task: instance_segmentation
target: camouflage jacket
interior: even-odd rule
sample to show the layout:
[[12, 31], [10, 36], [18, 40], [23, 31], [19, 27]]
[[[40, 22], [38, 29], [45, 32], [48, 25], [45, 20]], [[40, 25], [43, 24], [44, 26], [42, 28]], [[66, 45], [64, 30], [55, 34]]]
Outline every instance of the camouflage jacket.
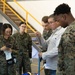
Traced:
[[[49, 38], [52, 33], [52, 32], [51, 28], [48, 32], [44, 30], [42, 36], [43, 34], [43, 38], [46, 40]], [[44, 52], [48, 49], [41, 48], [44, 50], [41, 52]]]
[[75, 75], [75, 21], [69, 25], [66, 30], [62, 36], [59, 46], [58, 55], [59, 59], [58, 60], [58, 68], [57, 75]]
[[[3, 46], [7, 46], [11, 48], [13, 53], [18, 53], [14, 50], [15, 48], [15, 43], [14, 45], [15, 41], [12, 37], [10, 37], [7, 39], [6, 40], [2, 34], [0, 37], [0, 48]], [[5, 52], [1, 51], [0, 52], [4, 52], [3, 53]]]
[[28, 33], [24, 33], [22, 36], [20, 33], [15, 33], [15, 35], [14, 33], [12, 37], [15, 39], [16, 50], [17, 49], [19, 54], [22, 55], [25, 53], [29, 53], [29, 57], [31, 57], [32, 49], [32, 40], [29, 34]]
[[52, 30], [50, 29], [48, 32], [44, 30], [43, 32], [43, 36], [46, 41], [50, 36], [52, 34]]
[[[12, 55], [15, 56], [14, 43], [14, 39], [11, 37], [10, 37], [7, 39], [5, 39], [1, 34], [0, 39], [0, 48], [4, 46], [8, 47], [7, 46], [9, 47], [9, 45], [12, 50]], [[0, 49], [0, 75], [8, 75], [6, 74], [7, 70], [7, 64], [6, 57], [4, 51], [1, 51]]]

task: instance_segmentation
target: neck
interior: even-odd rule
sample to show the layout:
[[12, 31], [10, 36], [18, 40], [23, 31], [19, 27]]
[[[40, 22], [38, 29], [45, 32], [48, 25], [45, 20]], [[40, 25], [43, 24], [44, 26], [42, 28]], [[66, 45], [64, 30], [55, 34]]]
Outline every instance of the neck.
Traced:
[[25, 34], [23, 33], [25, 32], [20, 32], [21, 35]]
[[4, 36], [5, 40], [6, 39], [10, 38], [8, 36]]
[[68, 19], [68, 24], [70, 24], [74, 21], [75, 21], [74, 17], [71, 15], [70, 15]]
[[68, 24], [71, 24], [74, 20], [75, 22], [75, 19], [70, 19], [72, 20], [69, 20]]
[[55, 30], [61, 25], [57, 24], [54, 30]]

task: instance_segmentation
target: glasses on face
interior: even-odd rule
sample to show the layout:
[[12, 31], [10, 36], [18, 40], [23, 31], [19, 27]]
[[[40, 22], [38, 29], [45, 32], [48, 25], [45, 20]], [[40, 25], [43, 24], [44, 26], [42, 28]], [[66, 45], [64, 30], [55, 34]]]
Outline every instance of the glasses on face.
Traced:
[[13, 33], [10, 31], [6, 31], [5, 30], [4, 35], [11, 35]]
[[22, 28], [26, 28], [26, 26], [21, 26]]
[[12, 29], [8, 28], [4, 31], [4, 34], [9, 35], [13, 32], [10, 30]]
[[50, 21], [52, 22], [48, 22], [48, 24], [52, 24], [56, 21]]
[[11, 31], [7, 31], [4, 33], [9, 33], [10, 35]]

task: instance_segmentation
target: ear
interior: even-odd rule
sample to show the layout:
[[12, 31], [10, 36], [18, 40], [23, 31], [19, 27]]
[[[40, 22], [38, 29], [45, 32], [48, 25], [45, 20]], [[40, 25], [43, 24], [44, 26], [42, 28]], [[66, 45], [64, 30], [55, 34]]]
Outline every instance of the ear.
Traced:
[[67, 14], [63, 14], [62, 16], [65, 21], [66, 19]]

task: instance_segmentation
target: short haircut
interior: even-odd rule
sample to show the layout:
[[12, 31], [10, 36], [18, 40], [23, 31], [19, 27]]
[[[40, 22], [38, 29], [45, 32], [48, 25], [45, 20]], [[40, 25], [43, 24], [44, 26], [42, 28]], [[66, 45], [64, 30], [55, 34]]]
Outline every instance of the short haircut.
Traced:
[[12, 29], [13, 30], [11, 25], [7, 23], [4, 23], [2, 26], [2, 34], [4, 35], [6, 29], [9, 28], [11, 29], [11, 33], [12, 33]]
[[19, 25], [20, 26], [23, 24], [27, 25], [26, 24], [26, 22], [20, 22]]
[[48, 16], [44, 16], [42, 19], [42, 20], [44, 23], [48, 23]]
[[59, 4], [61, 5], [57, 6], [54, 12], [54, 15], [64, 14], [68, 14], [72, 11], [69, 9], [71, 9], [68, 4], [62, 3], [64, 4]]

